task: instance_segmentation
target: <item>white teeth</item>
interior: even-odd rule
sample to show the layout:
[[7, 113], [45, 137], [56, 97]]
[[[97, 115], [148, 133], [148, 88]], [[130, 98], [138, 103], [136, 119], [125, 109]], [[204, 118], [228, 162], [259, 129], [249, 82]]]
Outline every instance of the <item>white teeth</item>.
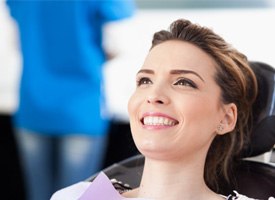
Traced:
[[143, 123], [145, 124], [143, 125], [159, 125], [168, 126], [172, 126], [176, 124], [176, 121], [172, 120], [168, 118], [162, 117], [150, 116], [146, 116], [148, 117], [144, 117]]

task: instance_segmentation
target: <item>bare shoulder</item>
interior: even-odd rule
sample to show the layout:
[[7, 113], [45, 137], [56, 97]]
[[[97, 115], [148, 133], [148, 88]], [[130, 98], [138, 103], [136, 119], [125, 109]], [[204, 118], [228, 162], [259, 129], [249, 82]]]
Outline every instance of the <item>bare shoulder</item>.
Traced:
[[134, 198], [138, 196], [138, 190], [140, 189], [136, 188], [125, 192], [121, 194], [123, 197], [130, 198]]

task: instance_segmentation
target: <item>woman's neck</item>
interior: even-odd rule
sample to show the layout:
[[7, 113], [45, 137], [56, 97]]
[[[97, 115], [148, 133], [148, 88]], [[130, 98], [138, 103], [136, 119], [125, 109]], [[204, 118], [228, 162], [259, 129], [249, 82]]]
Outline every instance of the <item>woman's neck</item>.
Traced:
[[140, 186], [135, 192], [137, 197], [141, 197], [150, 199], [161, 200], [175, 200], [190, 199], [194, 200], [199, 199], [220, 199], [218, 195], [211, 191], [206, 185], [204, 181], [203, 173], [204, 169], [204, 163], [194, 162], [188, 162], [180, 161], [168, 162], [146, 158], [145, 163], [143, 174]]

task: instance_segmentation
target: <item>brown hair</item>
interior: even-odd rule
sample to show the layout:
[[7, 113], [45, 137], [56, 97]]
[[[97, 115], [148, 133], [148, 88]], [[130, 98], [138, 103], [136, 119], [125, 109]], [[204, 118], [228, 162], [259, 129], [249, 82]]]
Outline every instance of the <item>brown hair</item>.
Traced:
[[172, 23], [169, 31], [163, 30], [155, 33], [153, 39], [151, 49], [161, 43], [170, 40], [174, 40], [185, 41], [193, 44], [200, 48], [214, 59], [217, 65], [216, 68], [215, 80], [221, 89], [221, 101], [226, 104], [233, 103], [237, 106], [238, 113], [238, 117], [235, 129], [230, 133], [222, 135], [218, 135], [214, 138], [207, 155], [204, 173], [206, 183], [213, 190], [218, 191], [217, 178], [221, 176], [229, 183], [230, 179], [231, 164], [235, 158], [237, 158], [240, 151], [249, 139], [251, 115], [251, 108], [257, 93], [257, 83], [256, 78], [248, 63], [246, 56], [239, 52], [230, 45], [222, 38], [216, 34], [209, 28], [194, 24], [187, 20], [183, 19], [179, 19]]

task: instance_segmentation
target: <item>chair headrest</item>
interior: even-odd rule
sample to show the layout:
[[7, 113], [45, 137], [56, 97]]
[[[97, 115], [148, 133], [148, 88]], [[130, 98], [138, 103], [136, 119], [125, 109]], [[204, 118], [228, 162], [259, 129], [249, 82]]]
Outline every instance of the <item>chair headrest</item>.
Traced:
[[258, 84], [258, 94], [252, 109], [253, 117], [252, 131], [251, 140], [249, 144], [242, 152], [242, 157], [247, 157], [256, 156], [271, 150], [275, 143], [275, 69], [267, 64], [259, 62], [250, 62], [250, 65], [256, 76]]

